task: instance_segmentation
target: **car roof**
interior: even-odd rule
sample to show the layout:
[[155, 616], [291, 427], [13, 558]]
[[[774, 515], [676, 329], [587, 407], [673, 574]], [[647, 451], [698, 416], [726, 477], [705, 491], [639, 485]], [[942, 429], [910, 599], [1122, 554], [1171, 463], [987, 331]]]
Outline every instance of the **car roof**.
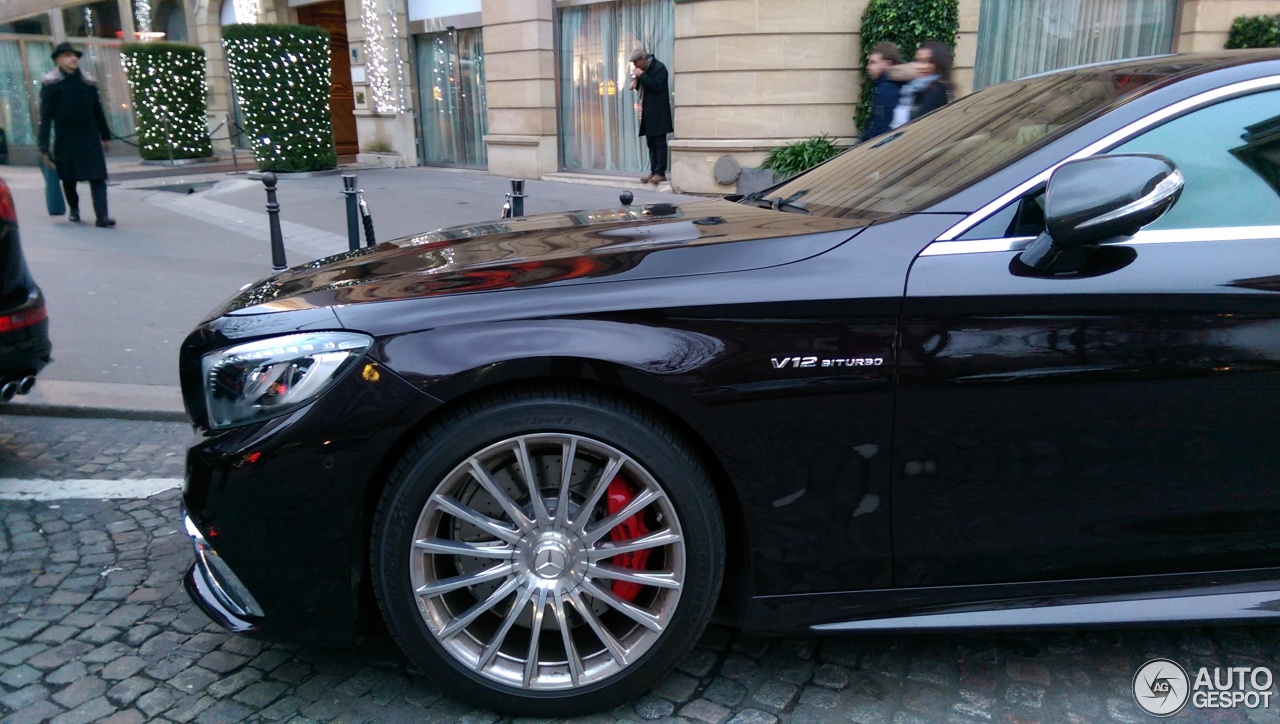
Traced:
[[1021, 77], [1017, 81], [1066, 74], [1105, 75], [1110, 76], [1128, 74], [1140, 75], [1163, 80], [1176, 76], [1195, 75], [1234, 66], [1280, 59], [1280, 48], [1263, 48], [1257, 49], [1223, 50], [1196, 53], [1166, 54], [1106, 61], [1062, 68]]

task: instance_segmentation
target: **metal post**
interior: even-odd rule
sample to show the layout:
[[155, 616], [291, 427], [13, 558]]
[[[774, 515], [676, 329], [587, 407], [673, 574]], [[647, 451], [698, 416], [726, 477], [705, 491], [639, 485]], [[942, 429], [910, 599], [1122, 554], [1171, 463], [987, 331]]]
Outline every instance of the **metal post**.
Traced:
[[279, 217], [279, 211], [280, 207], [277, 201], [276, 192], [277, 176], [271, 172], [267, 172], [262, 175], [262, 181], [266, 189], [267, 199], [266, 207], [269, 218], [270, 238], [273, 268], [273, 272], [278, 273], [287, 269], [287, 264]]
[[[237, 137], [242, 134], [242, 130], [234, 121], [230, 121], [229, 134], [231, 141], [231, 149], [233, 165], [233, 174], [240, 174], [238, 166], [237, 151]], [[234, 131], [230, 130], [230, 126], [234, 126]]]
[[524, 200], [526, 197], [524, 193], [524, 180], [518, 179], [511, 179], [511, 186], [512, 190], [510, 195], [511, 213], [511, 217], [519, 217], [523, 216], [524, 210]]
[[359, 237], [360, 229], [358, 205], [358, 191], [356, 187], [357, 178], [355, 174], [342, 174], [343, 191], [346, 201], [347, 227], [349, 250], [354, 251], [359, 250]]
[[168, 151], [168, 156], [169, 166], [171, 167], [175, 166], [172, 141], [171, 122], [167, 117], [165, 123], [166, 143]]

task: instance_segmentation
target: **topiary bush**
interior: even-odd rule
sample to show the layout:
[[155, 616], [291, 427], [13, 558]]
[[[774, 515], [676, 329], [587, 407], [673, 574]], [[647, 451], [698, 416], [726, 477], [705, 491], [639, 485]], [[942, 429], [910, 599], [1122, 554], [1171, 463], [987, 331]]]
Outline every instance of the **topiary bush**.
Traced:
[[223, 27], [223, 41], [234, 90], [240, 102], [256, 163], [260, 170], [278, 172], [307, 172], [333, 168], [337, 165], [329, 103], [331, 74], [328, 32], [317, 28], [285, 24], [235, 24]]
[[903, 59], [909, 61], [917, 49], [927, 41], [936, 40], [945, 43], [954, 51], [959, 31], [958, 0], [870, 0], [862, 16], [860, 37], [861, 96], [856, 108], [855, 123], [859, 129], [864, 128], [870, 115], [873, 85], [865, 69], [868, 54], [877, 43], [886, 41], [896, 43], [901, 50]]
[[203, 158], [212, 155], [212, 144], [207, 131], [205, 117], [207, 94], [205, 52], [199, 46], [168, 42], [126, 43], [122, 48], [122, 61], [131, 93], [136, 114], [140, 156], [146, 160]]
[[1230, 49], [1265, 48], [1280, 47], [1280, 15], [1274, 16], [1242, 16], [1235, 18], [1229, 33], [1225, 48]]
[[826, 134], [771, 149], [760, 168], [773, 170], [775, 179], [788, 178], [807, 170], [841, 153], [842, 149], [838, 148]]

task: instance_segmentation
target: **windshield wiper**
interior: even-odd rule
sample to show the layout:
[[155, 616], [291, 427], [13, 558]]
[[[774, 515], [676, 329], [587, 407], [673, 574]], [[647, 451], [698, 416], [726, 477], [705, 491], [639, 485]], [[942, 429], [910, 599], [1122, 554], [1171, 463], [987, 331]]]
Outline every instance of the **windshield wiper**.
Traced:
[[810, 210], [804, 205], [794, 200], [805, 194], [807, 190], [793, 195], [787, 198], [777, 197], [770, 199], [748, 196], [741, 199], [739, 203], [748, 203], [759, 208], [766, 208], [794, 213], [811, 214]]

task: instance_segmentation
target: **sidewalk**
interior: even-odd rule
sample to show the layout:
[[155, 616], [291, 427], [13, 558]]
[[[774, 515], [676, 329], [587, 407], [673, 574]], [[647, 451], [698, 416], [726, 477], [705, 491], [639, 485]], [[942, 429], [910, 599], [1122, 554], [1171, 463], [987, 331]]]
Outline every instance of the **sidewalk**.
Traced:
[[[42, 177], [34, 167], [5, 167], [0, 173], [14, 195], [26, 259], [48, 302], [54, 361], [45, 369], [32, 393], [0, 406], [0, 413], [125, 417], [185, 421], [177, 377], [177, 348], [191, 329], [240, 288], [271, 273], [264, 190], [260, 181], [221, 172], [113, 182], [109, 189], [110, 211], [120, 226], [103, 230], [45, 214]], [[498, 217], [509, 180], [479, 172], [422, 168], [357, 170], [359, 186], [365, 190], [379, 242], [439, 228]], [[346, 223], [340, 175], [282, 179], [277, 189], [289, 265], [295, 265], [347, 250]], [[526, 182], [526, 214], [619, 206], [617, 189], [538, 181]], [[672, 194], [637, 191], [635, 204], [685, 199]]]

